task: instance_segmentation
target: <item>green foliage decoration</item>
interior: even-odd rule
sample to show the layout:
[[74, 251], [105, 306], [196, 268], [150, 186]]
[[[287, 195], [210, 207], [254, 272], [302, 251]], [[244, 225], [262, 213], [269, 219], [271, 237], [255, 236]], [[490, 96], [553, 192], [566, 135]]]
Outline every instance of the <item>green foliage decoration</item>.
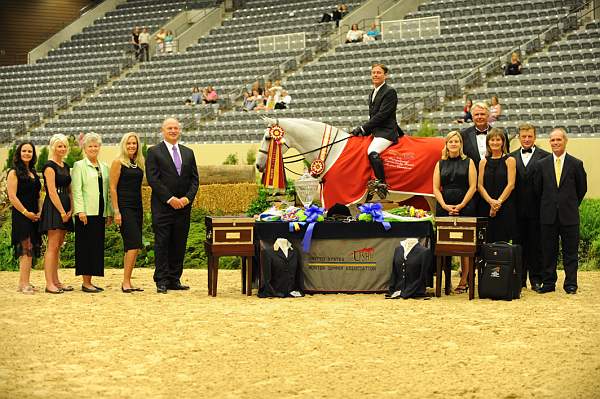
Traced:
[[600, 199], [584, 199], [580, 207], [580, 232], [579, 257], [582, 269], [600, 269]]
[[223, 163], [223, 165], [238, 165], [239, 163], [238, 157], [237, 154], [233, 153], [232, 153], [228, 155]]
[[13, 248], [11, 244], [11, 221], [10, 216], [3, 224], [0, 228], [0, 271], [13, 271], [18, 270], [18, 260], [14, 258], [13, 252]]
[[268, 198], [269, 194], [267, 190], [264, 186], [259, 186], [257, 198], [251, 202], [246, 212], [246, 215], [252, 217], [252, 216], [260, 214], [271, 206], [271, 203]]
[[437, 130], [432, 124], [429, 120], [423, 120], [421, 124], [419, 129], [414, 133], [414, 136], [421, 137], [433, 137], [438, 135], [438, 131]]
[[249, 149], [247, 152], [246, 157], [246, 164], [249, 165], [254, 165], [256, 161], [256, 153], [253, 149]]
[[14, 154], [16, 150], [17, 145], [16, 143], [9, 149], [5, 165], [3, 169], [3, 171], [5, 171], [11, 168], [12, 168], [12, 166]]
[[48, 146], [43, 146], [39, 151], [36, 165], [36, 169], [40, 174], [42, 171], [42, 169], [48, 160], [49, 154], [49, 150]]
[[71, 136], [68, 138], [69, 144], [69, 152], [66, 157], [64, 161], [69, 167], [73, 167], [74, 163], [79, 160], [83, 159], [83, 148], [79, 147], [78, 143], [75, 138]]

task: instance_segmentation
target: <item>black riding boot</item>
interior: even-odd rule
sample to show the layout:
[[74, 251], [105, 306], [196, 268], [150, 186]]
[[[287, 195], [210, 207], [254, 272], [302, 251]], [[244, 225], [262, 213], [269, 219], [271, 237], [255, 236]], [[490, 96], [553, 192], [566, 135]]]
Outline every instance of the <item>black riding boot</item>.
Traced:
[[369, 187], [369, 192], [371, 192], [371, 198], [372, 196], [372, 192], [377, 192], [378, 196], [382, 199], [386, 197], [388, 193], [388, 189], [385, 180], [384, 165], [382, 160], [377, 152], [374, 151], [368, 154], [368, 155], [371, 166], [374, 172], [376, 178], [376, 182], [370, 182]]

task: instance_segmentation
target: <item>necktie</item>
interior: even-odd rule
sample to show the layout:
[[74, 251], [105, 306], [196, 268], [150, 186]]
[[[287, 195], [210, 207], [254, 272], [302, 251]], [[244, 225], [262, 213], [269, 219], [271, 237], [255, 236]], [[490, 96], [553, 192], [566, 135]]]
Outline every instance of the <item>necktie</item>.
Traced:
[[557, 187], [560, 185], [561, 171], [561, 158], [557, 158], [555, 164], [555, 171]]
[[528, 153], [532, 153], [532, 148], [526, 149], [522, 148], [522, 154]]
[[176, 145], [175, 144], [172, 148], [173, 152], [173, 158], [176, 169], [178, 174], [181, 175], [181, 171], [182, 161]]

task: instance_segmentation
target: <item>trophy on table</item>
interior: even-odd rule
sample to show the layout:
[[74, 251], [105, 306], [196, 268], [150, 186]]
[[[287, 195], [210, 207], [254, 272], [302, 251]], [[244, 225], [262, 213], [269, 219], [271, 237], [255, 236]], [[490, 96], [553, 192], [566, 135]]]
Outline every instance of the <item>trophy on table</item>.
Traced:
[[318, 194], [318, 190], [320, 185], [320, 181], [311, 176], [306, 170], [303, 175], [295, 182], [296, 193], [299, 199], [302, 203], [305, 208], [310, 206], [315, 198]]

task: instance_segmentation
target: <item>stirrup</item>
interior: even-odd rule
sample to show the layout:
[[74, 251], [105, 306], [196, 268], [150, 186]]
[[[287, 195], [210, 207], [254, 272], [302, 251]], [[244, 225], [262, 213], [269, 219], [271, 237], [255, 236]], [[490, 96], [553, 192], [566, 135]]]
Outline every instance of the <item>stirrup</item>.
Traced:
[[377, 179], [372, 179], [367, 184], [367, 192], [366, 201], [369, 202], [372, 200], [375, 194], [381, 199], [385, 199], [388, 193], [388, 186], [384, 183]]

